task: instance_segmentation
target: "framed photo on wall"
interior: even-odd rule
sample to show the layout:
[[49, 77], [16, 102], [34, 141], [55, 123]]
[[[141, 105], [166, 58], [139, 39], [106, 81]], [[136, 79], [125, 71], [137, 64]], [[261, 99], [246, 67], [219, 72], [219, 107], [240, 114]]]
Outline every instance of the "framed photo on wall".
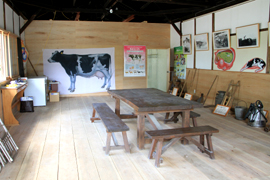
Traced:
[[213, 41], [214, 49], [229, 49], [230, 47], [230, 30], [228, 29], [224, 30], [222, 30], [213, 32]]
[[192, 50], [191, 46], [192, 48], [191, 43], [191, 34], [186, 34], [188, 35], [182, 35], [182, 39], [183, 51], [184, 54], [192, 54]]
[[197, 51], [208, 51], [209, 49], [208, 34], [209, 33], [202, 33], [204, 34], [199, 34], [195, 35], [195, 46]]
[[259, 26], [259, 23], [255, 24], [239, 27], [236, 28], [237, 46], [237, 48], [255, 48], [260, 46]]

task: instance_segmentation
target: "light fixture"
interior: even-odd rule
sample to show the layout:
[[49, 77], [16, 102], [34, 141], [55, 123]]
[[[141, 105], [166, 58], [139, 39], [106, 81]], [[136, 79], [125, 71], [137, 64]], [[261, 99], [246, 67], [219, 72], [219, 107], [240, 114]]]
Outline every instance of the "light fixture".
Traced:
[[110, 9], [109, 12], [112, 13], [113, 13], [113, 9]]

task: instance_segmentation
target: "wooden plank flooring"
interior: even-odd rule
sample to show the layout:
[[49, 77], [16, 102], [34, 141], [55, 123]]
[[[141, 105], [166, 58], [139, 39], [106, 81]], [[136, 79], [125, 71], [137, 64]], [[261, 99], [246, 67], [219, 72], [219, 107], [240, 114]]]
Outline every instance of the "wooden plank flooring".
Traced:
[[[224, 117], [213, 114], [211, 109], [202, 108], [193, 110], [201, 115], [197, 120], [199, 125], [210, 125], [220, 130], [220, 132], [213, 135], [213, 143], [216, 160], [211, 160], [208, 155], [202, 154], [194, 144], [184, 145], [177, 143], [169, 149], [162, 156], [164, 160], [159, 169], [154, 166], [154, 159], [149, 160], [147, 157], [150, 146], [150, 144], [145, 145], [145, 150], [139, 150], [136, 146], [137, 126], [136, 119], [130, 119], [124, 120], [131, 130], [127, 132], [128, 139], [132, 146], [130, 155], [122, 150], [111, 151], [108, 157], [102, 149], [106, 142], [106, 130], [101, 121], [96, 121], [92, 124], [90, 120], [92, 109], [91, 103], [96, 102], [105, 102], [114, 110], [114, 100], [109, 96], [90, 97], [61, 98], [61, 101], [56, 103], [48, 103], [46, 107], [35, 107], [35, 112], [31, 113], [21, 113], [16, 115], [21, 125], [12, 127], [9, 130], [20, 149], [13, 163], [7, 164], [0, 173], [0, 180], [44, 180], [76, 180], [97, 179], [107, 180], [120, 179], [127, 180], [136, 179], [141, 180], [184, 179], [205, 180], [209, 179], [224, 180], [233, 179], [237, 180], [242, 179], [247, 180], [252, 179], [263, 180], [270, 179], [270, 133], [264, 132], [262, 128], [256, 128], [248, 126], [246, 122], [237, 120], [231, 115]], [[162, 121], [166, 114], [154, 114], [163, 128], [173, 128], [181, 126], [181, 122], [164, 124]], [[133, 110], [121, 101], [121, 113], [129, 113]], [[121, 133], [115, 133], [119, 144], [123, 144]], [[146, 119], [146, 129], [152, 129], [150, 124]]]

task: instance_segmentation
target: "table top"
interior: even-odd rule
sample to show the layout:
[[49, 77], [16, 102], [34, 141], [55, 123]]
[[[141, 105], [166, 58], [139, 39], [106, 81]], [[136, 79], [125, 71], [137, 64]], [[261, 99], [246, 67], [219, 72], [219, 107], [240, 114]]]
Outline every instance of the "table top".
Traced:
[[143, 89], [132, 89], [112, 90], [108, 90], [108, 93], [113, 96], [113, 97], [118, 98], [123, 101], [130, 105], [135, 111], [140, 112], [153, 112], [179, 110], [179, 111], [187, 109], [202, 108], [203, 108], [203, 104], [193, 101], [192, 101], [176, 96], [170, 94], [157, 89], [151, 88], [145, 88]]

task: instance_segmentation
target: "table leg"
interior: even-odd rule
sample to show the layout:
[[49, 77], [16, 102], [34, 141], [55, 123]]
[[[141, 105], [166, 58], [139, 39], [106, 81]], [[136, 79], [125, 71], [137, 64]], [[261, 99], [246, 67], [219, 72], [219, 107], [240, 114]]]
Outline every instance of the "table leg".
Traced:
[[143, 114], [139, 114], [137, 117], [137, 145], [139, 149], [144, 149], [145, 137], [144, 139], [145, 129], [145, 115]]
[[120, 116], [120, 99], [116, 98], [115, 101], [115, 113], [119, 118]]
[[[190, 116], [190, 110], [186, 110], [182, 111], [182, 127], [190, 127], [190, 120], [189, 122]], [[183, 139], [185, 140], [182, 140], [182, 144], [188, 144], [188, 140], [187, 139]]]

